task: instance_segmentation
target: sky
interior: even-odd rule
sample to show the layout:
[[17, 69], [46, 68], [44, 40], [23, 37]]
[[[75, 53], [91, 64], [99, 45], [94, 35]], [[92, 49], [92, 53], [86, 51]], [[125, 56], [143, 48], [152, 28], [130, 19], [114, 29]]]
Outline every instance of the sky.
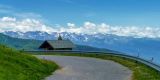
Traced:
[[[48, 21], [48, 23], [53, 24], [60, 24], [64, 25], [69, 22], [71, 22], [75, 23], [79, 25], [86, 21], [90, 21], [96, 23], [106, 23], [114, 25], [121, 25], [130, 26], [134, 25], [147, 26], [159, 26], [160, 24], [160, 1], [158, 0], [13, 0], [1, 0], [0, 3], [1, 5], [8, 6], [14, 9], [11, 9], [16, 11], [14, 12], [30, 13], [37, 14], [40, 18], [40, 16]], [[2, 13], [1, 16], [3, 15]]]
[[[99, 32], [106, 33], [112, 33], [126, 35], [130, 34], [135, 35], [137, 34], [142, 35], [147, 35], [156, 36], [160, 37], [159, 33], [160, 23], [160, 0], [0, 0], [0, 31], [11, 30], [27, 31], [32, 30], [41, 30], [49, 32], [50, 31], [65, 31], [69, 30], [72, 32], [83, 32], [90, 33], [90, 30], [86, 31], [85, 29], [92, 29], [94, 34], [95, 33]], [[97, 31], [97, 28], [101, 28], [102, 29]], [[138, 32], [143, 30], [143, 33]], [[83, 28], [84, 29], [79, 29], [79, 28]]]

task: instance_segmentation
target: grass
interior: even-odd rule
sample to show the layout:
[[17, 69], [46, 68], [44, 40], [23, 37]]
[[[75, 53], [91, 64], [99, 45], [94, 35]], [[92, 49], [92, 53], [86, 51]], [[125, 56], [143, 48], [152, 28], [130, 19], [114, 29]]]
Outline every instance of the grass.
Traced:
[[33, 56], [31, 56], [27, 54], [21, 53], [23, 52], [16, 51], [12, 49], [5, 46], [0, 45], [0, 80], [40, 80], [49, 75], [58, 68], [58, 64], [57, 66], [54, 62], [52, 62], [45, 60], [40, 60]]
[[[133, 71], [132, 80], [160, 80], [160, 72], [159, 72], [156, 70], [142, 63], [138, 62], [134, 60], [128, 59], [123, 57], [110, 55], [102, 54], [84, 54], [74, 53], [76, 54], [72, 53], [64, 53], [66, 54], [60, 53], [44, 53], [47, 55], [52, 55], [50, 54], [55, 55], [70, 56], [75, 56], [88, 57], [101, 58], [99, 59], [111, 60], [121, 64], [127, 67], [131, 70]], [[45, 54], [43, 53], [35, 53], [38, 54]]]

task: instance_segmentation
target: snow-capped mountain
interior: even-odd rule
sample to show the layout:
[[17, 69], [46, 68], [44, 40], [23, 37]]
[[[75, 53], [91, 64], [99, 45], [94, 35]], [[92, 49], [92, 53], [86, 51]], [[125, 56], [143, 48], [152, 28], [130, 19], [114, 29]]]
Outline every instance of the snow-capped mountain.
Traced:
[[[61, 33], [60, 33], [63, 38], [72, 40], [74, 43], [82, 45], [87, 45], [96, 47], [101, 48], [105, 48], [122, 52], [124, 52], [131, 55], [135, 55], [135, 56], [139, 54], [142, 57], [149, 59], [153, 57], [156, 59], [158, 59], [160, 55], [160, 39], [154, 38], [137, 38], [129, 37], [119, 36], [108, 34], [91, 34], [93, 35], [85, 34], [79, 34], [73, 33], [63, 32]], [[58, 33], [56, 32], [50, 33], [37, 31], [23, 32], [18, 32], [8, 31], [6, 32], [2, 32], [5, 34], [13, 37], [27, 39], [31, 39], [46, 40], [50, 40], [57, 39]]]

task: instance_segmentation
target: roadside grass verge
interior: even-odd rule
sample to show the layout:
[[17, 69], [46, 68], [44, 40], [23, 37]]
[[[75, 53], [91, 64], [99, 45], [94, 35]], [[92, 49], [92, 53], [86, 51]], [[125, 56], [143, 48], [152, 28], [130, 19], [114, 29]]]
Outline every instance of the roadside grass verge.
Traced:
[[0, 45], [0, 80], [39, 80], [43, 79], [47, 76], [48, 76], [54, 71], [58, 68], [58, 65], [57, 65], [53, 62], [45, 60], [40, 60], [33, 56], [26, 54], [23, 53], [7, 47], [2, 45]]
[[160, 72], [159, 72], [156, 70], [140, 62], [138, 62], [134, 60], [118, 56], [108, 55], [110, 54], [106, 55], [108, 54], [95, 54], [87, 53], [89, 54], [85, 53], [87, 54], [79, 53], [33, 53], [31, 54], [42, 55], [53, 55], [68, 56], [74, 56], [87, 57], [98, 58], [107, 60], [111, 60], [121, 64], [127, 67], [131, 70], [133, 71], [132, 78], [132, 80], [160, 80]]

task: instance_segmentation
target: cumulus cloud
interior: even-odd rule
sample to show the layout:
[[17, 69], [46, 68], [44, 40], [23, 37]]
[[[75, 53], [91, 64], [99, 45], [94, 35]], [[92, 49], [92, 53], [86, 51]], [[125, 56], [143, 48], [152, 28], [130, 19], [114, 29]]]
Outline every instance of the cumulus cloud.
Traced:
[[9, 31], [19, 31], [23, 32], [32, 31], [41, 31], [50, 33], [55, 32], [66, 32], [82, 34], [90, 34], [90, 35], [99, 33], [104, 34], [112, 34], [120, 36], [129, 36], [139, 38], [145, 37], [150, 38], [160, 38], [160, 28], [158, 27], [144, 27], [130, 26], [126, 27], [122, 26], [112, 26], [104, 23], [98, 24], [97, 24], [90, 22], [83, 22], [85, 23], [81, 26], [77, 26], [73, 23], [67, 23], [67, 26], [63, 27], [64, 26], [59, 27], [55, 26], [49, 26], [38, 20], [34, 19], [27, 18], [23, 19], [17, 19], [13, 17], [4, 17], [0, 18], [0, 32]]
[[76, 26], [75, 25], [74, 23], [67, 23], [67, 26], [72, 28]]
[[139, 38], [145, 37], [150, 38], [160, 38], [160, 28], [158, 27], [144, 27], [130, 26], [126, 27], [128, 26], [124, 27], [126, 26], [112, 26], [104, 23], [98, 24], [93, 23], [89, 22], [85, 22], [83, 26], [79, 27], [67, 28], [68, 27], [62, 28], [61, 28], [62, 30], [60, 31], [65, 32], [79, 33], [88, 34], [95, 34], [99, 33], [104, 34], [111, 34], [121, 36], [129, 36]]
[[4, 17], [0, 19], [4, 22], [16, 21], [16, 18], [6, 17]]
[[48, 26], [37, 20], [33, 19], [28, 19], [30, 18], [20, 20], [16, 20], [16, 18], [8, 17], [2, 17], [4, 18], [0, 18], [0, 30], [1, 32], [8, 31], [19, 31], [23, 32], [32, 31], [41, 31], [48, 32], [55, 31], [53, 28]]

